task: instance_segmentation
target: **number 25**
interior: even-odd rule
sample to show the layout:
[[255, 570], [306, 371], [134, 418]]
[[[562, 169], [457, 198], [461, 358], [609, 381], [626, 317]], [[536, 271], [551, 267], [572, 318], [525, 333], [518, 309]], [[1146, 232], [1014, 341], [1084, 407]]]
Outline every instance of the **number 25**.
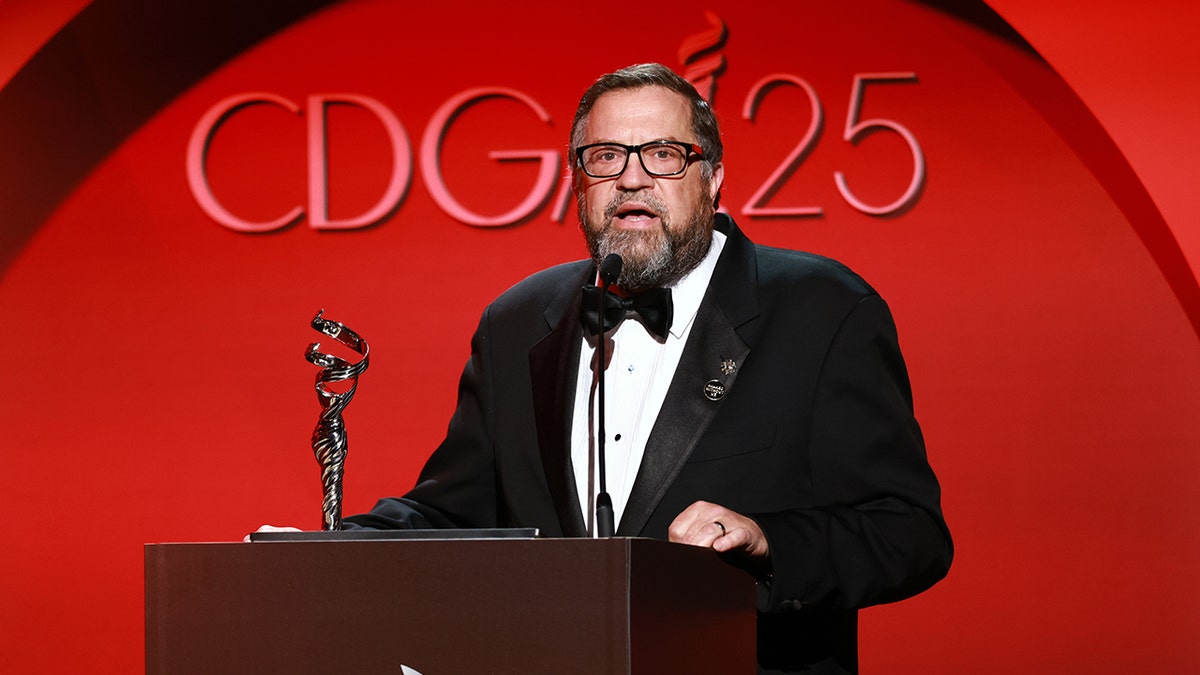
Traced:
[[[869, 83], [908, 82], [917, 80], [915, 73], [856, 73], [853, 82], [850, 105], [843, 133], [843, 140], [856, 145], [868, 135], [877, 131], [893, 131], [904, 139], [913, 157], [913, 172], [907, 188], [899, 198], [887, 204], [876, 206], [865, 203], [852, 192], [842, 171], [834, 171], [834, 181], [842, 197], [853, 207], [864, 213], [881, 216], [899, 212], [910, 207], [919, 196], [925, 180], [925, 158], [916, 137], [904, 126], [894, 120], [878, 118], [859, 120], [865, 88]], [[748, 216], [803, 216], [820, 215], [823, 209], [818, 206], [794, 207], [767, 207], [763, 204], [773, 196], [813, 150], [821, 132], [824, 119], [822, 107], [816, 91], [802, 78], [785, 74], [775, 74], [762, 79], [751, 88], [743, 110], [743, 118], [753, 122], [758, 106], [768, 89], [778, 84], [793, 84], [806, 92], [811, 104], [811, 120], [803, 138], [750, 199], [742, 213]]]

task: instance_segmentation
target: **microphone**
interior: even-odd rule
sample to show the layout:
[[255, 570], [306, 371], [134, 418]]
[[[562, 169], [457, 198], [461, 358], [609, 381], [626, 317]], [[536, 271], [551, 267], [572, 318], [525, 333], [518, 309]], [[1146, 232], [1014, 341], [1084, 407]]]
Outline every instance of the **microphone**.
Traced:
[[618, 279], [623, 269], [623, 260], [619, 254], [615, 253], [610, 253], [604, 258], [599, 267], [599, 277], [605, 290]]
[[[615, 531], [614, 512], [611, 498], [606, 488], [605, 431], [605, 375], [606, 367], [605, 346], [607, 338], [601, 329], [598, 342], [598, 422], [597, 465], [599, 477], [599, 492], [596, 498], [596, 531], [599, 537], [612, 537]], [[598, 316], [603, 317], [603, 300], [610, 287], [619, 277], [623, 267], [623, 259], [617, 253], [610, 253], [604, 258], [599, 267], [599, 275], [603, 291], [600, 295], [600, 305], [598, 309]]]

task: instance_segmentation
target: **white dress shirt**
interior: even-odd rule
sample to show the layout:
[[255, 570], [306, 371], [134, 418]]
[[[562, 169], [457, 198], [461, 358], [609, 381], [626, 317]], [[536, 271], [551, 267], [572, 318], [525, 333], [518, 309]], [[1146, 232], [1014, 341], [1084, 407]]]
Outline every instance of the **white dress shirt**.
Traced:
[[[606, 438], [607, 489], [613, 501], [615, 522], [618, 526], [643, 457], [647, 440], [660, 411], [726, 237], [715, 230], [709, 252], [697, 267], [672, 287], [673, 318], [668, 337], [661, 343], [646, 330], [636, 317], [631, 316], [607, 334], [610, 339], [605, 350], [610, 362], [606, 374]], [[596, 356], [596, 338], [585, 333], [581, 350], [572, 424], [571, 456], [580, 504], [589, 532], [595, 537], [595, 497], [599, 491], [596, 439], [597, 435], [598, 395], [592, 366]]]

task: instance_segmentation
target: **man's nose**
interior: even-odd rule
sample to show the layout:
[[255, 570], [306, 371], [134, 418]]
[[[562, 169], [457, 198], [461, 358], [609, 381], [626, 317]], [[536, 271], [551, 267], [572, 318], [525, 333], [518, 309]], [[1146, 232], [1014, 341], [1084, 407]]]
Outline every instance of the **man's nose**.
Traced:
[[627, 160], [625, 168], [618, 177], [617, 185], [620, 189], [629, 190], [636, 190], [646, 188], [653, 185], [653, 177], [647, 173], [641, 159], [640, 153], [631, 153]]

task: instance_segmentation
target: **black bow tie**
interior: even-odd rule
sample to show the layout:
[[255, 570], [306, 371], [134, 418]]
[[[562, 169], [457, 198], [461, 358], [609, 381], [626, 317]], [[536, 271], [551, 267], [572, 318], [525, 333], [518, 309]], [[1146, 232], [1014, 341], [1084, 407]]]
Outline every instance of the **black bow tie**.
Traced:
[[620, 324], [629, 311], [639, 315], [643, 324], [650, 333], [661, 340], [665, 340], [671, 325], [673, 309], [670, 289], [663, 288], [653, 289], [632, 297], [623, 297], [590, 284], [583, 287], [583, 297], [581, 309], [581, 320], [586, 330], [593, 335], [600, 333], [599, 306], [603, 302], [603, 332], [608, 332]]

